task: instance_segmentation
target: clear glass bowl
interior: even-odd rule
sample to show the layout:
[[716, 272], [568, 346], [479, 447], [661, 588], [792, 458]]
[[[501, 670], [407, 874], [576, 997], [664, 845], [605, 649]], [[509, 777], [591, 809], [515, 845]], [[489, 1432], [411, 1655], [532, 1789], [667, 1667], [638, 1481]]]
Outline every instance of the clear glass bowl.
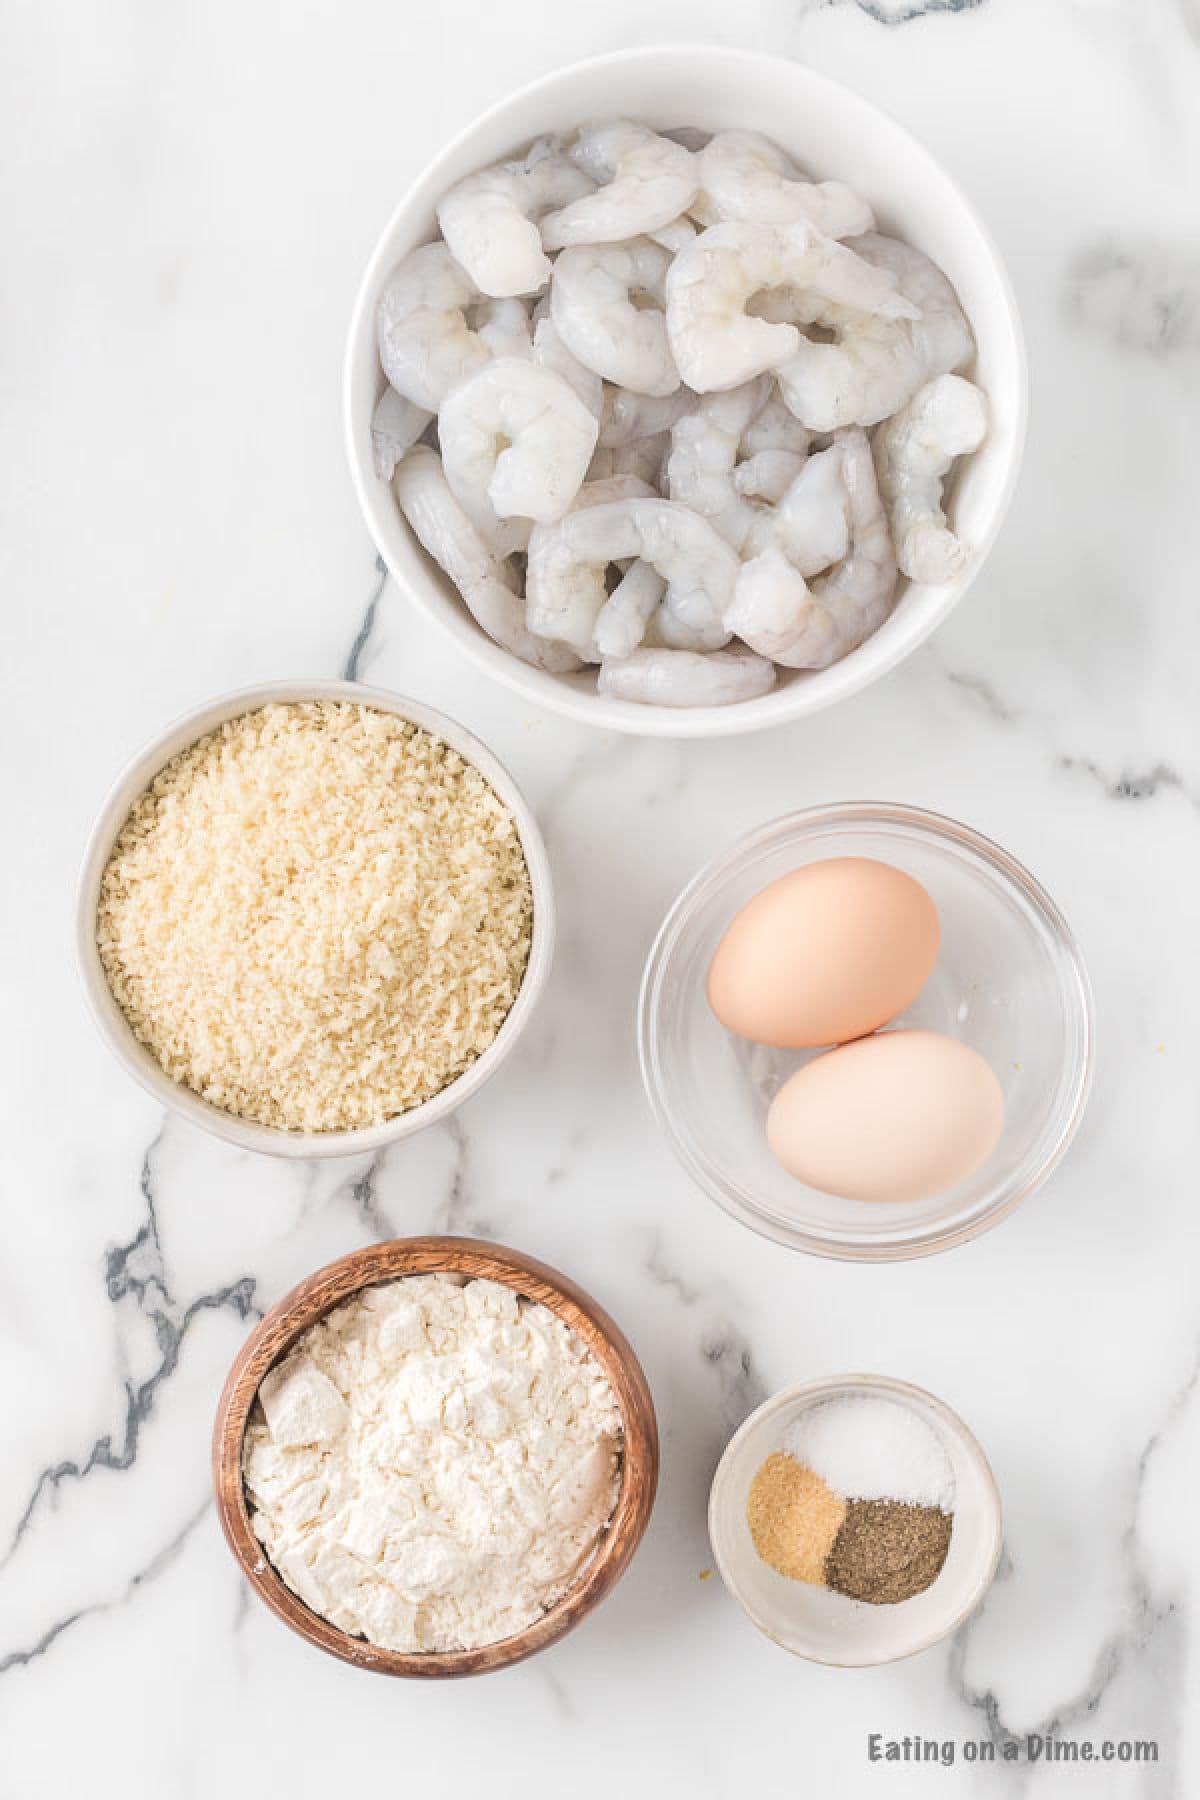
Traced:
[[[741, 1222], [778, 1242], [813, 1253], [862, 1262], [896, 1260], [952, 1248], [996, 1224], [1044, 1181], [1066, 1150], [1084, 1110], [1093, 1064], [1093, 1006], [1085, 968], [1062, 914], [1027, 871], [1001, 848], [965, 826], [935, 814], [893, 804], [851, 803], [805, 810], [763, 825], [701, 871], [673, 903], [648, 957], [639, 1004], [639, 1052], [650, 1103], [682, 1164], [715, 1201]], [[853, 1201], [818, 1192], [786, 1173], [769, 1152], [764, 1122], [771, 1099], [787, 1077], [817, 1052], [765, 1048], [734, 1037], [720, 1025], [708, 1006], [705, 980], [714, 949], [737, 911], [771, 881], [806, 864], [836, 856], [871, 857], [904, 869], [927, 888], [941, 915], [941, 944], [935, 969], [923, 992], [895, 1024], [929, 1028], [964, 1040], [988, 1060], [1000, 1080], [1006, 1103], [1004, 1133], [988, 1161], [969, 1179], [932, 1199], [896, 1205]]]

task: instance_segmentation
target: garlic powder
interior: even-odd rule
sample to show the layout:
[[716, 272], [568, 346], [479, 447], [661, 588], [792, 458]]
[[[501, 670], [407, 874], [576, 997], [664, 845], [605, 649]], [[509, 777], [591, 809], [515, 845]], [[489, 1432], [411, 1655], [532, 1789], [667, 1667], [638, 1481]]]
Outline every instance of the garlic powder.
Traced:
[[401, 1279], [367, 1289], [320, 1320], [262, 1381], [245, 1437], [242, 1462], [254, 1530], [280, 1577], [305, 1604], [343, 1630], [385, 1649], [430, 1651], [476, 1648], [510, 1636], [539, 1618], [582, 1573], [616, 1504], [620, 1480], [621, 1417], [607, 1378], [581, 1338], [546, 1308], [493, 1281], [437, 1274]]

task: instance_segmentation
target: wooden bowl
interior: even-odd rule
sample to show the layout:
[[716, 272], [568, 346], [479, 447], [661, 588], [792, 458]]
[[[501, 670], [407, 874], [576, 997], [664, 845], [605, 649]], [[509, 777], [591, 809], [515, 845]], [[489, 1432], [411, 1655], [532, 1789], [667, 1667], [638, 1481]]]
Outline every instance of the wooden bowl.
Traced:
[[[357, 1667], [402, 1677], [449, 1678], [483, 1673], [516, 1663], [555, 1642], [580, 1622], [613, 1588], [629, 1564], [648, 1524], [656, 1491], [659, 1455], [655, 1412], [647, 1381], [632, 1347], [609, 1315], [575, 1283], [542, 1263], [503, 1246], [469, 1238], [432, 1236], [400, 1239], [362, 1249], [322, 1268], [286, 1295], [255, 1328], [237, 1356], [222, 1391], [215, 1419], [212, 1458], [217, 1511], [225, 1537], [254, 1591], [280, 1619], [310, 1643]], [[362, 1288], [404, 1276], [437, 1272], [489, 1278], [548, 1308], [579, 1335], [602, 1366], [620, 1410], [624, 1429], [621, 1482], [615, 1509], [591, 1559], [577, 1581], [550, 1610], [519, 1634], [477, 1649], [441, 1652], [400, 1652], [382, 1649], [344, 1632], [309, 1609], [281, 1580], [252, 1531], [242, 1475], [242, 1446], [249, 1415], [263, 1377], [314, 1323]]]

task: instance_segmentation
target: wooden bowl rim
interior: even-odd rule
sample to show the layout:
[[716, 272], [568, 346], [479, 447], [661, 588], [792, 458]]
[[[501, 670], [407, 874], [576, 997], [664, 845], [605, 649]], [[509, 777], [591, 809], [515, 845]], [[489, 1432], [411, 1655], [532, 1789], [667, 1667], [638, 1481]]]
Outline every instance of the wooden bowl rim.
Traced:
[[[400, 1677], [435, 1679], [469, 1676], [514, 1664], [549, 1646], [570, 1631], [606, 1596], [627, 1568], [647, 1527], [656, 1492], [659, 1462], [657, 1421], [648, 1382], [633, 1347], [605, 1309], [571, 1279], [537, 1259], [495, 1242], [451, 1235], [400, 1238], [362, 1248], [321, 1267], [282, 1297], [257, 1324], [234, 1359], [217, 1404], [212, 1443], [212, 1468], [217, 1514], [227, 1543], [255, 1592], [277, 1617], [308, 1642], [354, 1666]], [[604, 1368], [622, 1416], [623, 1435], [621, 1486], [611, 1519], [584, 1573], [547, 1613], [516, 1635], [471, 1651], [403, 1652], [382, 1649], [346, 1633], [312, 1611], [282, 1582], [251, 1529], [241, 1469], [242, 1447], [250, 1411], [263, 1377], [312, 1325], [359, 1290], [408, 1275], [448, 1272], [492, 1279], [526, 1294], [530, 1283], [540, 1290], [533, 1295], [580, 1335]]]

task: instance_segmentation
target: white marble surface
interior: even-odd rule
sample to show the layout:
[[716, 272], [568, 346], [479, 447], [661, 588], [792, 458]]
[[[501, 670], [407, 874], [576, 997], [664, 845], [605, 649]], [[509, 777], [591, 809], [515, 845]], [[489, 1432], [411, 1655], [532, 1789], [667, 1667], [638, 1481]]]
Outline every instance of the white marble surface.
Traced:
[[[5, 591], [5, 1169], [0, 1287], [0, 1793], [8, 1800], [355, 1793], [608, 1795], [1187, 1794], [1198, 1787], [1196, 1494], [1195, 897], [1200, 874], [1195, 420], [1200, 377], [1200, 11], [1195, 0], [688, 0], [314, 7], [76, 4], [11, 9], [0, 75], [5, 264], [0, 431]], [[361, 264], [409, 171], [450, 131], [530, 73], [606, 47], [689, 35], [776, 49], [853, 83], [924, 135], [968, 187], [1008, 256], [1030, 335], [1034, 407], [1026, 473], [1001, 543], [972, 596], [930, 645], [875, 690], [794, 730], [711, 746], [629, 741], [535, 715], [477, 677], [380, 582], [343, 465], [337, 402], [343, 329]], [[169, 716], [223, 688], [295, 672], [338, 673], [362, 633], [358, 672], [457, 712], [506, 758], [541, 813], [559, 886], [563, 930], [551, 991], [528, 1041], [459, 1122], [364, 1165], [293, 1168], [238, 1153], [162, 1118], [110, 1061], [84, 1017], [69, 949], [73, 873], [89, 821], [117, 764]], [[1066, 1165], [1035, 1201], [979, 1243], [917, 1265], [859, 1269], [800, 1258], [742, 1231], [695, 1192], [655, 1135], [633, 1067], [632, 1005], [639, 966], [661, 909], [698, 863], [752, 823], [808, 801], [891, 796], [958, 814], [1009, 845], [1048, 885], [1075, 924], [1095, 977], [1102, 1042], [1094, 1104]], [[656, 1393], [665, 1443], [661, 1498], [644, 1548], [618, 1592], [576, 1635], [530, 1665], [480, 1683], [432, 1688], [387, 1683], [321, 1659], [249, 1600], [217, 1531], [208, 1492], [208, 1427], [223, 1372], [257, 1311], [314, 1266], [377, 1235], [445, 1228], [494, 1233], [585, 1281], [632, 1332]], [[927, 1384], [965, 1414], [992, 1456], [1007, 1506], [1007, 1558], [985, 1610], [952, 1643], [892, 1669], [842, 1674], [793, 1662], [756, 1635], [708, 1569], [703, 1503], [718, 1450], [752, 1401], [788, 1380], [849, 1367], [877, 1368]], [[1069, 1737], [1158, 1739], [1156, 1769], [868, 1766], [867, 1732], [997, 1740], [1052, 1728]]]

